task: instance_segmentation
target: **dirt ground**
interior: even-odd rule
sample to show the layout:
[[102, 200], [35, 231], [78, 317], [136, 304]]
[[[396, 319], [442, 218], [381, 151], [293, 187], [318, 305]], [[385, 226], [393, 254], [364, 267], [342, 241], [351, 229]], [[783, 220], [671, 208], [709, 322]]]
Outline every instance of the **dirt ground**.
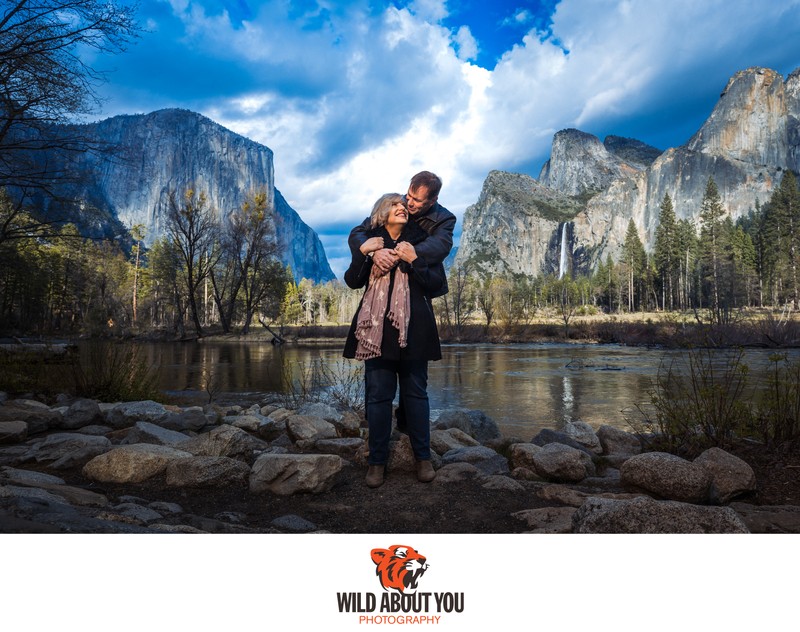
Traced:
[[[123, 496], [133, 496], [149, 501], [175, 502], [181, 505], [185, 513], [175, 520], [210, 532], [260, 532], [273, 530], [272, 521], [282, 516], [297, 515], [317, 526], [317, 530], [343, 534], [386, 533], [520, 533], [528, 530], [526, 523], [511, 516], [514, 512], [558, 504], [539, 499], [534, 492], [541, 483], [525, 483], [525, 492], [485, 489], [477, 479], [454, 483], [420, 483], [410, 472], [390, 472], [384, 485], [372, 490], [364, 484], [365, 468], [354, 466], [346, 468], [331, 491], [319, 494], [299, 494], [287, 497], [270, 494], [253, 495], [245, 488], [194, 490], [169, 488], [158, 478], [139, 485], [91, 484], [87, 489], [106, 494], [114, 504]], [[758, 492], [740, 500], [758, 505], [800, 505], [800, 450], [782, 454], [768, 453], [753, 446], [733, 450], [753, 466], [757, 479]], [[62, 474], [68, 483], [86, 485], [86, 481], [76, 472]]]

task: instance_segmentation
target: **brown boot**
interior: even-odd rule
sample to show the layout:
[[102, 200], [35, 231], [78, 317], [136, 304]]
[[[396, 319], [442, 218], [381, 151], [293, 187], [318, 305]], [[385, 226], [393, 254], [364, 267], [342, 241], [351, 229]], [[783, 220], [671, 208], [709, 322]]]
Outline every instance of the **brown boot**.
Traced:
[[380, 486], [384, 483], [385, 465], [369, 465], [366, 477], [366, 485], [371, 488], [376, 488]]
[[436, 475], [430, 460], [422, 460], [416, 462], [416, 473], [418, 481], [427, 483], [433, 481]]

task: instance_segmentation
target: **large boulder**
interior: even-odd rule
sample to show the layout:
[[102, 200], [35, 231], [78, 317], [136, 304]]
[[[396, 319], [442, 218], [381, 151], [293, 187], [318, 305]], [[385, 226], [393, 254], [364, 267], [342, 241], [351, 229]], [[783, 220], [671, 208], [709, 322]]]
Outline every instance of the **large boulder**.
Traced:
[[162, 473], [171, 460], [191, 458], [190, 453], [170, 447], [151, 444], [137, 444], [116, 448], [89, 461], [83, 468], [83, 474], [89, 479], [105, 483], [140, 483]]
[[213, 425], [217, 422], [217, 414], [205, 412], [203, 408], [198, 406], [194, 406], [176, 411], [169, 411], [166, 417], [159, 418], [157, 423], [164, 428], [180, 432], [187, 431], [191, 431], [195, 432], [203, 430], [206, 426]]
[[754, 491], [756, 487], [756, 479], [755, 474], [751, 466], [741, 459], [719, 448], [714, 447], [705, 451], [692, 462], [704, 469], [711, 477], [711, 491], [710, 496], [712, 501], [722, 504], [726, 504], [732, 499], [743, 494]]
[[511, 468], [526, 468], [535, 471], [534, 455], [541, 451], [543, 448], [532, 443], [514, 443], [509, 448], [509, 460]]
[[244, 486], [247, 484], [250, 472], [250, 467], [242, 461], [223, 456], [201, 456], [187, 459], [178, 459], [170, 461], [166, 468], [166, 484], [171, 487], [187, 487], [191, 488], [214, 487]]
[[335, 438], [337, 434], [335, 426], [331, 423], [319, 417], [308, 415], [292, 415], [286, 419], [286, 426], [288, 434], [293, 441], [304, 446], [313, 445], [317, 440]]
[[181, 449], [191, 453], [196, 456], [224, 456], [242, 459], [249, 463], [253, 462], [257, 454], [269, 447], [265, 441], [251, 435], [245, 431], [227, 424], [223, 424], [214, 428], [209, 432], [190, 439], [185, 443], [181, 444]]
[[594, 476], [596, 472], [595, 467], [590, 456], [584, 451], [559, 443], [550, 443], [541, 447], [539, 451], [532, 454], [532, 461], [537, 474], [549, 480], [557, 482], [578, 482], [590, 476]]
[[148, 443], [173, 447], [177, 447], [189, 440], [188, 436], [178, 432], [164, 428], [148, 422], [137, 422], [121, 443], [125, 444]]
[[323, 439], [316, 442], [315, 447], [315, 451], [325, 454], [335, 454], [349, 460], [354, 459], [359, 450], [363, 448], [365, 441], [359, 438], [348, 437], [342, 438]]
[[435, 429], [430, 432], [430, 448], [441, 455], [451, 450], [466, 447], [473, 447], [481, 444], [477, 440], [463, 431], [457, 428], [450, 428], [446, 429]]
[[512, 516], [526, 523], [529, 528], [531, 533], [570, 533], [573, 527], [572, 522], [573, 516], [577, 510], [573, 507], [546, 507], [544, 508], [523, 510], [513, 513]]
[[345, 461], [336, 455], [286, 454], [261, 454], [252, 466], [249, 481], [249, 488], [252, 493], [271, 492], [278, 495], [290, 495], [303, 492], [318, 493], [328, 491], [334, 484], [336, 477], [345, 465]]
[[510, 470], [507, 459], [495, 451], [485, 446], [474, 446], [454, 449], [447, 452], [442, 456], [442, 463], [445, 465], [456, 463], [468, 463], [472, 465], [485, 475], [508, 474]]
[[639, 438], [633, 434], [612, 426], [606, 425], [601, 425], [597, 432], [597, 436], [600, 442], [604, 454], [623, 455], [631, 455], [640, 454], [642, 450], [641, 442]]
[[536, 436], [532, 438], [531, 443], [538, 446], [543, 447], [553, 443], [565, 445], [582, 451], [591, 456], [595, 454], [588, 448], [564, 432], [561, 432], [550, 429], [541, 429]]
[[28, 426], [26, 422], [17, 420], [19, 421], [0, 421], [0, 444], [9, 444], [22, 442], [27, 438], [28, 432]]
[[161, 404], [151, 400], [131, 402], [125, 402], [117, 404], [112, 408], [106, 412], [106, 423], [116, 429], [126, 428], [134, 426], [139, 421], [146, 421], [158, 425], [163, 425], [163, 423], [170, 415], [169, 411]]
[[620, 470], [622, 484], [640, 488], [666, 499], [691, 503], [704, 503], [708, 501], [712, 477], [701, 467], [672, 454], [660, 452], [653, 452], [633, 456], [625, 461]]
[[58, 427], [71, 430], [80, 429], [87, 426], [98, 425], [104, 423], [104, 416], [99, 405], [96, 401], [89, 399], [78, 399], [71, 404], [62, 415], [62, 417], [57, 423]]
[[51, 469], [68, 469], [74, 467], [80, 467], [92, 459], [112, 449], [112, 445], [109, 439], [103, 436], [87, 435], [79, 433], [53, 433], [32, 445], [24, 460], [34, 460], [38, 463], [48, 463]]
[[17, 399], [15, 400], [8, 400], [0, 404], [0, 422], [15, 421], [21, 421], [26, 422], [28, 429], [28, 435], [34, 435], [48, 430], [57, 427], [61, 420], [61, 413], [36, 400]]
[[501, 434], [499, 428], [495, 422], [479, 410], [452, 409], [442, 412], [432, 425], [432, 429], [438, 429], [445, 430], [449, 428], [458, 428], [481, 443], [500, 438]]
[[570, 437], [588, 449], [596, 454], [602, 453], [602, 449], [600, 441], [592, 426], [585, 422], [581, 421], [568, 421], [565, 425], [564, 431], [566, 435]]
[[669, 533], [673, 534], [692, 533], [750, 533], [745, 524], [735, 511], [728, 507], [708, 507], [673, 501], [658, 501], [648, 497], [642, 497], [631, 500], [619, 500], [600, 498], [588, 498], [573, 516], [573, 532], [578, 533]]

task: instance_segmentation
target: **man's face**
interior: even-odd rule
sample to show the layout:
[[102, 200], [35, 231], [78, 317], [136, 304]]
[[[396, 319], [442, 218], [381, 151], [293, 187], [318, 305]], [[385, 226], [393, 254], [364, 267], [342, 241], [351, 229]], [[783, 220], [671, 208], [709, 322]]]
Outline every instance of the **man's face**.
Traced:
[[423, 213], [429, 209], [436, 202], [436, 198], [429, 199], [428, 188], [424, 186], [421, 186], [416, 189], [409, 188], [406, 198], [408, 211], [412, 215]]

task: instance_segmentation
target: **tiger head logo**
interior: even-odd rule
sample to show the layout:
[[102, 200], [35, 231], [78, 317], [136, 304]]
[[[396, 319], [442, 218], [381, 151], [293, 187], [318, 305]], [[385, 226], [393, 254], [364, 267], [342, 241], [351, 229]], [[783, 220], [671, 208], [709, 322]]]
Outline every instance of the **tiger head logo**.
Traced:
[[371, 558], [377, 566], [376, 573], [385, 591], [392, 588], [404, 593], [413, 592], [417, 589], [417, 581], [428, 568], [427, 559], [411, 547], [403, 545], [394, 545], [386, 549], [375, 548], [371, 552]]

